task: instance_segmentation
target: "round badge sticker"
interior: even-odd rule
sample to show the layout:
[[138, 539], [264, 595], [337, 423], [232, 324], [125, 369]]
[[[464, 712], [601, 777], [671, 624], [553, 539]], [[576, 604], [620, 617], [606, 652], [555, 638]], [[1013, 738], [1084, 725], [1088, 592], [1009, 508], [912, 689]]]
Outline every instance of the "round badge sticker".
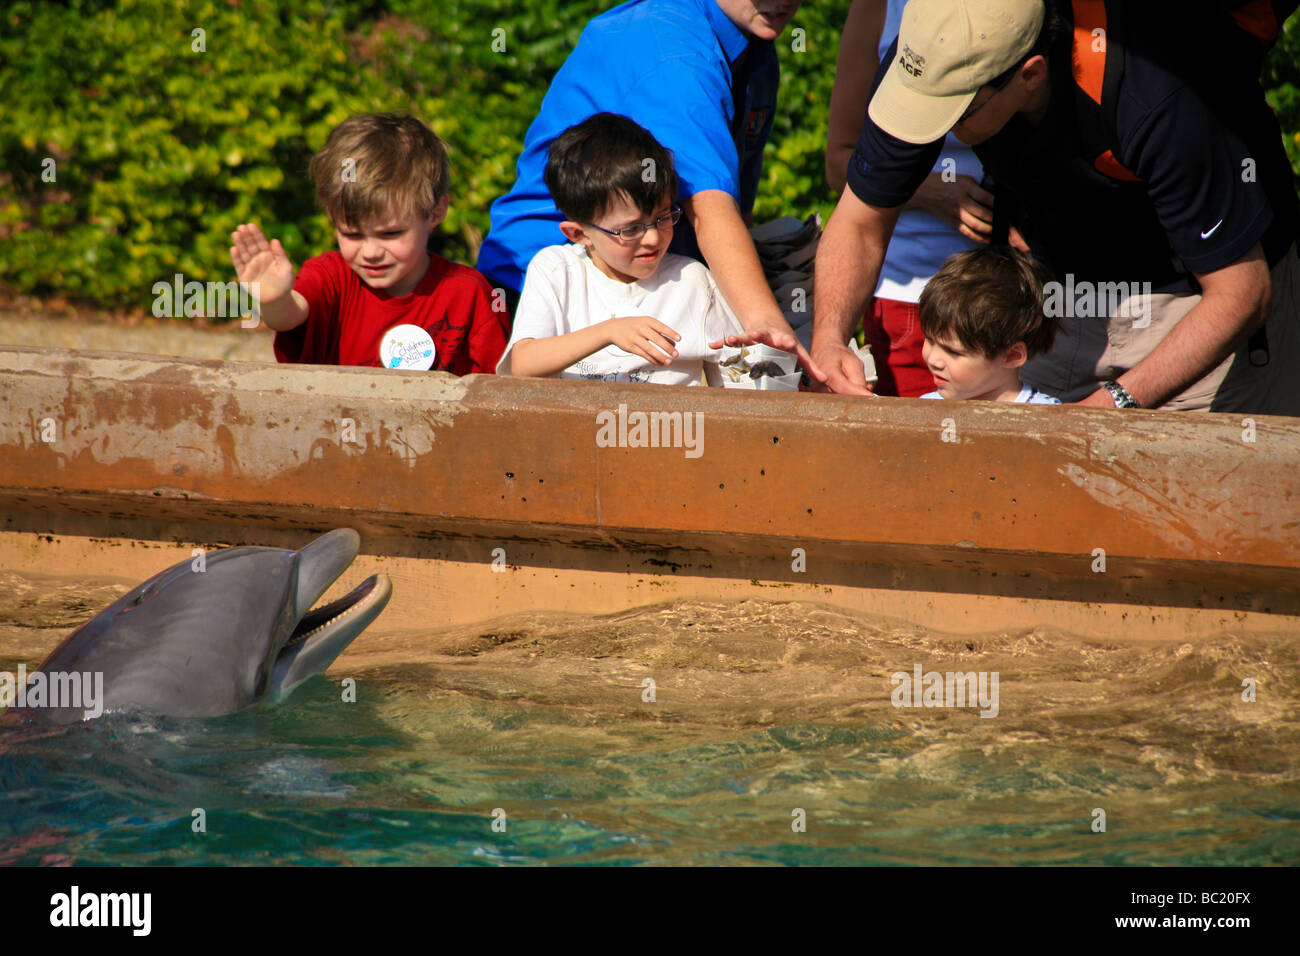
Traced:
[[433, 367], [435, 359], [435, 345], [431, 336], [424, 328], [411, 324], [403, 324], [394, 327], [385, 332], [381, 341], [380, 354], [381, 362], [384, 368], [410, 370], [427, 370]]

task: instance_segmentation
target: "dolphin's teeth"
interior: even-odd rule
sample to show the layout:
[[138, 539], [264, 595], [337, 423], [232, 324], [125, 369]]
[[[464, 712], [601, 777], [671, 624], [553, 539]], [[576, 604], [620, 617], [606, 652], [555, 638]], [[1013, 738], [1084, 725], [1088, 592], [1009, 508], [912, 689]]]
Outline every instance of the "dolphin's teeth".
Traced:
[[326, 629], [347, 616], [356, 614], [373, 604], [373, 599], [376, 594], [376, 581], [368, 580], [356, 590], [365, 589], [365, 594], [346, 605], [356, 592], [351, 593], [331, 604], [315, 610], [304, 616], [304, 621], [315, 614], [327, 612], [335, 605], [344, 604], [340, 611], [311, 628], [300, 633], [295, 632], [285, 644], [285, 648], [295, 646]]

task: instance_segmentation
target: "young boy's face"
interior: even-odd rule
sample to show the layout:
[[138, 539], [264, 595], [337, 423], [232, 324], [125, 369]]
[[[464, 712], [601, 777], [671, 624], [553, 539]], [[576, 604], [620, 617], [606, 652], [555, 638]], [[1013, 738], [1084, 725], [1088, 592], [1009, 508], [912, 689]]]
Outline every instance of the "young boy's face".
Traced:
[[648, 229], [634, 241], [610, 235], [603, 230], [615, 231], [639, 224], [647, 225], [670, 215], [672, 205], [666, 196], [651, 214], [644, 213], [626, 196], [616, 195], [596, 223], [584, 224], [565, 222], [561, 227], [567, 237], [584, 245], [593, 262], [604, 274], [621, 282], [630, 282], [650, 277], [655, 273], [672, 240], [673, 226], [670, 220]]
[[925, 337], [921, 355], [934, 378], [936, 388], [945, 400], [1012, 400], [1019, 392], [1021, 385], [1017, 368], [1025, 362], [1026, 352], [1023, 343], [1018, 343], [998, 357], [989, 358], [977, 351], [968, 349], [950, 337], [936, 338]]
[[360, 225], [336, 223], [336, 238], [340, 253], [348, 265], [368, 287], [395, 297], [410, 294], [424, 276], [428, 263], [427, 245], [430, 233], [446, 215], [447, 201], [445, 196], [430, 217], [415, 211], [400, 213], [390, 212], [386, 217]]

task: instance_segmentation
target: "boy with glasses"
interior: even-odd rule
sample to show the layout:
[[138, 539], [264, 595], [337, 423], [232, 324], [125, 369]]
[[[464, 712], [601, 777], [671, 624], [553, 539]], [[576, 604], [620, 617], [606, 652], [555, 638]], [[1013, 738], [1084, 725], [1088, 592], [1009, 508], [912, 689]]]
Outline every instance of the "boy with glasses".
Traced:
[[564, 219], [558, 227], [570, 243], [543, 248], [529, 263], [514, 321], [513, 333], [497, 369], [499, 374], [610, 381], [700, 385], [704, 361], [715, 361], [718, 354], [708, 344], [740, 329], [707, 268], [695, 260], [667, 252], [682, 211], [673, 204], [678, 180], [671, 155], [649, 132], [627, 117], [601, 112], [561, 133], [550, 145], [544, 180]]
[[477, 268], [503, 292], [508, 309], [521, 291], [527, 266], [538, 251], [554, 241], [555, 227], [564, 217], [543, 185], [549, 144], [562, 132], [599, 111], [626, 115], [650, 131], [676, 157], [681, 217], [674, 232], [671, 251], [707, 264], [745, 330], [731, 345], [762, 344], [797, 353], [814, 378], [824, 379], [797, 339], [767, 283], [749, 229], [760, 182], [763, 152], [776, 121], [779, 68], [775, 42], [799, 11], [801, 0], [628, 0], [589, 21], [570, 55], [551, 81], [538, 114], [526, 133], [513, 187], [491, 205], [491, 228], [478, 253]]

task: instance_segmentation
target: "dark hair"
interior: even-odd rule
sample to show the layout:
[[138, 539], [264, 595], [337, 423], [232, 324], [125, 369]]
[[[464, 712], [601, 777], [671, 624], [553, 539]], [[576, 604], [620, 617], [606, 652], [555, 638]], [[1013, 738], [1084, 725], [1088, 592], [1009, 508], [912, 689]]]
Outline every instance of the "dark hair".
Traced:
[[999, 356], [1018, 342], [1024, 342], [1030, 357], [1050, 349], [1057, 329], [1057, 319], [1044, 313], [1044, 284], [1053, 277], [1047, 267], [1029, 255], [1011, 247], [989, 245], [949, 256], [921, 293], [919, 305], [921, 328], [926, 339], [955, 338], [964, 348], [974, 350], [991, 359]]
[[448, 191], [448, 164], [445, 146], [431, 129], [413, 116], [390, 113], [375, 113], [355, 115], [332, 129], [322, 150], [311, 159], [310, 173], [316, 184], [316, 196], [335, 225], [359, 227], [393, 213], [404, 216], [416, 211], [422, 216], [430, 216]]
[[606, 112], [596, 114], [560, 134], [550, 145], [544, 180], [557, 207], [569, 221], [591, 223], [606, 210], [616, 196], [623, 194], [644, 213], [651, 214], [667, 199], [675, 199], [677, 179], [671, 153], [644, 128], [626, 116]]
[[1061, 54], [1061, 45], [1070, 35], [1067, 23], [1051, 0], [1046, 1], [1044, 18], [1039, 33], [1032, 47], [1012, 65], [1000, 74], [985, 83], [995, 90], [1000, 90], [1007, 85], [1028, 59], [1039, 55], [1047, 57]]

